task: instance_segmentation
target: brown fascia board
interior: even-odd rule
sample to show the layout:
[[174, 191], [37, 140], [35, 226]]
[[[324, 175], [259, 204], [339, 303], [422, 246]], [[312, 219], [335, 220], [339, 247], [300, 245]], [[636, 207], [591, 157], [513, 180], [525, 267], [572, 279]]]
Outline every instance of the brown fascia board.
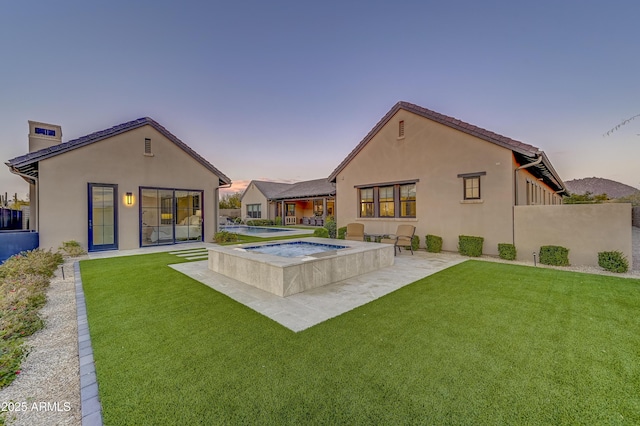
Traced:
[[447, 116], [411, 103], [400, 101], [394, 105], [392, 109], [381, 119], [367, 135], [351, 152], [329, 176], [329, 181], [335, 182], [337, 176], [344, 168], [401, 108], [402, 109], [444, 125], [484, 140], [529, 157], [535, 158], [542, 153], [539, 149], [531, 145], [503, 136], [452, 117]]
[[144, 117], [139, 119], [117, 125], [105, 130], [100, 131], [66, 142], [48, 147], [10, 160], [5, 164], [18, 168], [41, 161], [84, 146], [136, 129], [145, 125], [150, 125], [160, 133], [175, 144], [210, 171], [217, 176], [219, 180], [219, 184], [231, 184], [231, 180], [224, 174], [182, 141], [154, 120], [148, 117]]

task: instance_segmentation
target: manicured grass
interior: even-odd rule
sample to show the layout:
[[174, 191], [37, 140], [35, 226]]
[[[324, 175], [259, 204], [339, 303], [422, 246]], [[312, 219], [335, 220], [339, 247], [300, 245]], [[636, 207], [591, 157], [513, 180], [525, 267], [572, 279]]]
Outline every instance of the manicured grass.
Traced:
[[177, 259], [165, 253], [141, 256], [84, 261], [81, 266], [105, 424], [536, 424], [639, 424], [640, 416], [640, 281], [476, 261], [469, 261], [416, 282], [378, 300], [297, 334], [219, 293], [165, 266]]

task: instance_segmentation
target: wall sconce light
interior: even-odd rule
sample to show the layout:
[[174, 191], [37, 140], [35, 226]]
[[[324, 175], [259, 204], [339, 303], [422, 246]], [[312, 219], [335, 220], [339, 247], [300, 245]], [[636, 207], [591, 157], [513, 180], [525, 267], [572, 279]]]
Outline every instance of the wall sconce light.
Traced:
[[125, 196], [125, 201], [126, 205], [131, 206], [133, 203], [133, 196], [132, 192], [127, 192]]

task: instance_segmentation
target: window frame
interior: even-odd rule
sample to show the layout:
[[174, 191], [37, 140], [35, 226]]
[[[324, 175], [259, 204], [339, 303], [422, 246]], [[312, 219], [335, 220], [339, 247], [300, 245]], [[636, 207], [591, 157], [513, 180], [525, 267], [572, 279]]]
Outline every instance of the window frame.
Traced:
[[[481, 177], [486, 175], [485, 171], [480, 172], [476, 172], [470, 173], [458, 174], [458, 178], [462, 178], [462, 189], [463, 201], [482, 201], [482, 181]], [[477, 180], [477, 196], [473, 196], [473, 192], [470, 196], [468, 193], [467, 182]], [[470, 188], [472, 192], [476, 188], [473, 186]]]
[[255, 203], [253, 204], [247, 204], [246, 207], [246, 213], [247, 217], [249, 217], [253, 219], [261, 219], [261, 209], [262, 205], [259, 203]]
[[[355, 187], [358, 191], [358, 218], [399, 219], [415, 219], [417, 216], [417, 184], [420, 179], [411, 180], [396, 182], [381, 183], [369, 185], [360, 185]], [[413, 199], [404, 199], [402, 192], [403, 187], [414, 186], [413, 190], [414, 194]], [[409, 205], [413, 205], [413, 208], [408, 208], [407, 211], [413, 211], [416, 215], [405, 215], [402, 208], [404, 204]], [[392, 188], [392, 197], [387, 193], [381, 195], [381, 189]], [[392, 210], [394, 214], [384, 215], [383, 213]], [[371, 195], [367, 194], [362, 193], [369, 190]], [[391, 209], [387, 208], [383, 208], [383, 204], [387, 207], [391, 206]], [[364, 216], [363, 212], [371, 212]]]

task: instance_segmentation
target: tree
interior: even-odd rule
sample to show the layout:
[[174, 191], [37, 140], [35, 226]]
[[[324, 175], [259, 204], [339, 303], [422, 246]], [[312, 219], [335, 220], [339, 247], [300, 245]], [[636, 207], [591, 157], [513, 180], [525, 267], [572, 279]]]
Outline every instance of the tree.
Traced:
[[606, 194], [594, 195], [588, 191], [583, 194], [579, 194], [569, 193], [569, 195], [563, 197], [563, 204], [590, 204], [603, 203], [609, 199]]
[[241, 192], [237, 192], [233, 194], [227, 194], [223, 195], [219, 202], [219, 209], [237, 209], [241, 208]]

